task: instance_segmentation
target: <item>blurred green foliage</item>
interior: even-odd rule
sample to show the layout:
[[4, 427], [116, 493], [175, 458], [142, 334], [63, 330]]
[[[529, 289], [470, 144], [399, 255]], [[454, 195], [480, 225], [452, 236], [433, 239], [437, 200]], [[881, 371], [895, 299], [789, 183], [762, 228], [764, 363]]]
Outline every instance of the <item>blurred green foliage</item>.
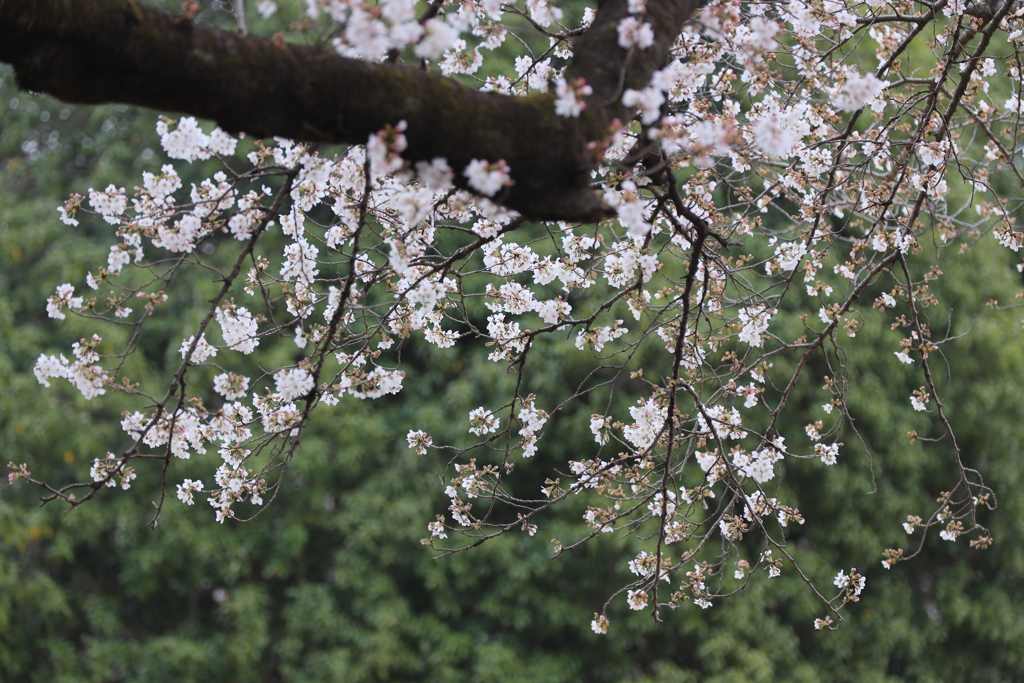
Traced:
[[[613, 589], [627, 581], [630, 541], [604, 536], [552, 561], [549, 538], [569, 539], [580, 530], [580, 504], [541, 518], [538, 536], [512, 535], [440, 560], [420, 544], [427, 522], [447, 504], [434, 475], [446, 466], [442, 455], [416, 456], [405, 444], [407, 430], [431, 425], [437, 440], [453, 439], [465, 414], [510, 379], [477, 348], [456, 355], [414, 347], [405, 390], [397, 397], [370, 402], [346, 401], [310, 425], [277, 499], [251, 523], [217, 525], [210, 510], [168, 501], [155, 531], [146, 528], [160, 487], [159, 472], [141, 471], [130, 492], [110, 491], [69, 514], [57, 504], [37, 506], [38, 491], [23, 484], [0, 487], [0, 681], [651, 681], [1011, 681], [1024, 676], [1024, 509], [1020, 378], [1024, 376], [1018, 313], [983, 310], [989, 298], [1011, 303], [1020, 285], [1006, 252], [985, 239], [963, 256], [943, 260], [931, 326], [964, 337], [943, 346], [950, 377], [945, 398], [966, 459], [980, 469], [1000, 497], [1000, 507], [985, 519], [997, 542], [985, 553], [930, 538], [920, 558], [885, 572], [879, 551], [909, 544], [900, 526], [907, 514], [924, 514], [953, 473], [948, 446], [908, 442], [908, 430], [938, 437], [934, 422], [911, 409], [907, 396], [921, 381], [891, 356], [900, 339], [877, 313], [869, 314], [844, 360], [852, 383], [849, 406], [860, 435], [846, 431], [840, 463], [831, 469], [804, 463], [787, 468], [778, 485], [809, 521], [789, 537], [807, 575], [824, 587], [838, 570], [854, 565], [869, 577], [863, 601], [846, 609], [847, 622], [836, 632], [816, 632], [811, 623], [823, 610], [790, 566], [776, 579], [758, 573], [743, 592], [704, 611], [688, 604], [657, 625], [616, 598], [609, 610], [611, 634], [598, 637], [587, 626]], [[58, 222], [56, 208], [69, 192], [137, 183], [141, 170], [162, 164], [153, 114], [119, 107], [75, 108], [15, 90], [9, 73], [0, 70], [0, 443], [5, 461], [25, 462], [35, 475], [56, 482], [84, 479], [91, 460], [125, 444], [118, 422], [129, 401], [114, 394], [89, 403], [66, 387], [43, 389], [31, 373], [35, 358], [93, 332], [85, 320], [56, 325], [45, 316], [45, 298], [62, 282], [77, 282], [104, 257], [111, 239], [93, 224], [71, 229]], [[541, 473], [590, 447], [591, 437], [570, 414], [553, 423], [538, 459], [519, 467]], [[555, 347], [534, 358], [537, 381], [564, 384], [587, 370], [580, 359]], [[159, 379], [176, 329], [170, 325], [163, 346], [141, 356], [132, 375]], [[791, 399], [807, 412], [780, 431], [799, 434], [826, 397], [809, 386]], [[175, 481], [206, 472], [196, 459], [176, 464]], [[108, 330], [104, 334], [113, 349], [124, 342]], [[583, 402], [578, 415], [595, 411]]]

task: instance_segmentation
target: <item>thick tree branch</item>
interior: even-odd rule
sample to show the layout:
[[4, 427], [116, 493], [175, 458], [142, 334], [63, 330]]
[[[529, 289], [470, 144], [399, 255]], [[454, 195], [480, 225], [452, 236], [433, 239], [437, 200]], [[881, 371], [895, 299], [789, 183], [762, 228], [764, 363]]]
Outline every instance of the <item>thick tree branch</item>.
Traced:
[[457, 174], [474, 158], [507, 161], [515, 184], [495, 200], [533, 219], [596, 221], [612, 214], [588, 185], [595, 161], [587, 143], [606, 136], [611, 119], [629, 116], [620, 103], [622, 87], [642, 87], [667, 58], [672, 43], [695, 0], [651, 0], [646, 18], [656, 27], [656, 45], [628, 54], [617, 45], [616, 24], [626, 11], [626, 0], [604, 0], [569, 76], [585, 78], [596, 89], [590, 107], [579, 120], [555, 116], [552, 95], [517, 98], [483, 93], [438, 75], [390, 64], [374, 64], [343, 58], [324, 48], [283, 44], [196, 25], [187, 18], [146, 7], [135, 0], [0, 0], [0, 60], [12, 64], [21, 87], [52, 95], [67, 102], [87, 104], [118, 102], [212, 119], [227, 130], [261, 137], [280, 136], [308, 142], [361, 143], [384, 126], [406, 120], [408, 147], [403, 156], [411, 161], [444, 157]]
[[654, 45], [642, 50], [635, 47], [628, 51], [618, 45], [618, 24], [628, 13], [628, 3], [620, 0], [605, 0], [598, 5], [598, 10], [593, 23], [576, 46], [574, 60], [565, 73], [568, 79], [582, 78], [594, 89], [587, 105], [599, 110], [602, 117], [608, 121], [618, 119], [625, 123], [633, 113], [620, 102], [625, 89], [640, 90], [648, 85], [654, 72], [666, 64], [671, 49], [683, 25], [706, 0], [648, 0], [646, 12], [637, 19], [651, 24], [654, 30]]

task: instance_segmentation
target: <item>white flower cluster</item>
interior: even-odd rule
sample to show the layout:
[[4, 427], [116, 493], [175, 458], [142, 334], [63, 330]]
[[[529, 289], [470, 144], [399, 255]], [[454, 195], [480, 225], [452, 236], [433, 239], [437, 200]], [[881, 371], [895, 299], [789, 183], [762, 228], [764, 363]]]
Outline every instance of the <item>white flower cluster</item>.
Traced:
[[301, 367], [277, 372], [274, 376], [276, 391], [282, 401], [289, 402], [296, 399], [304, 397], [313, 389], [314, 381], [307, 369]]
[[[217, 355], [217, 349], [206, 341], [204, 333], [196, 342], [194, 335], [183, 340], [179, 348], [179, 352], [183, 358], [194, 364], [200, 364]], [[191, 355], [188, 354], [191, 349]]]
[[[236, 516], [232, 507], [235, 503], [247, 500], [252, 504], [258, 506], [263, 504], [263, 495], [267, 489], [266, 481], [252, 476], [252, 472], [248, 468], [234, 467], [226, 463], [217, 468], [215, 475], [215, 480], [220, 489], [210, 493], [208, 501], [215, 511], [216, 520], [221, 524], [227, 518]], [[179, 487], [179, 497], [183, 496]], [[190, 500], [192, 495], [186, 494]]]
[[230, 156], [234, 154], [237, 140], [217, 127], [208, 135], [203, 133], [194, 117], [184, 117], [176, 122], [162, 118], [157, 125], [157, 131], [161, 138], [161, 144], [170, 158], [191, 161], [208, 159], [211, 155]]
[[634, 16], [626, 16], [620, 20], [617, 27], [618, 39], [618, 44], [622, 49], [627, 50], [636, 47], [642, 50], [651, 47], [654, 42], [654, 33], [651, 24], [647, 22], [642, 22]]
[[108, 453], [105, 459], [95, 459], [90, 470], [90, 476], [94, 482], [103, 482], [106, 487], [113, 487], [119, 485], [124, 490], [130, 489], [131, 481], [137, 477], [133, 467], [126, 465], [126, 459], [119, 458], [112, 453]]
[[841, 570], [836, 576], [833, 583], [836, 587], [851, 592], [854, 597], [859, 597], [863, 590], [866, 584], [866, 577], [859, 575], [854, 568], [849, 574]]
[[598, 328], [581, 330], [578, 334], [575, 343], [576, 348], [581, 350], [588, 346], [592, 347], [595, 352], [602, 352], [606, 344], [625, 335], [629, 329], [620, 326], [623, 320], [616, 320], [612, 326], [605, 326]]
[[539, 433], [548, 419], [548, 413], [535, 407], [535, 399], [532, 395], [521, 401], [521, 408], [516, 416], [521, 424], [520, 434], [523, 438], [521, 444], [523, 451], [522, 456], [526, 458], [531, 457], [537, 452], [537, 442], [539, 438]]
[[424, 455], [433, 444], [432, 438], [422, 430], [410, 430], [407, 435], [407, 440], [410, 448], [420, 455]]
[[592, 87], [582, 82], [578, 82], [571, 87], [564, 77], [559, 77], [556, 81], [556, 88], [555, 113], [560, 116], [572, 118], [578, 118], [586, 108], [585, 98], [593, 93]]
[[47, 305], [47, 313], [50, 318], [64, 320], [65, 315], [62, 309], [66, 307], [74, 309], [81, 309], [83, 306], [83, 297], [79, 296], [74, 296], [74, 287], [68, 282], [57, 287], [55, 294], [49, 297]]
[[485, 160], [474, 159], [467, 166], [463, 172], [471, 188], [488, 197], [494, 196], [504, 187], [511, 184], [510, 170], [507, 164], [502, 160], [492, 163]]
[[770, 445], [764, 448], [755, 450], [748, 453], [741, 449], [736, 451], [733, 457], [733, 466], [744, 476], [749, 477], [758, 483], [765, 483], [775, 477], [774, 465], [783, 459], [783, 453]]
[[746, 432], [742, 427], [742, 419], [736, 408], [727, 408], [721, 405], [714, 405], [705, 407], [705, 411], [710, 420], [710, 429], [703, 414], [697, 415], [697, 429], [699, 434], [710, 433], [717, 439], [729, 438], [735, 440], [741, 439], [746, 436]]
[[127, 206], [127, 198], [124, 194], [124, 188], [116, 188], [112, 183], [102, 194], [91, 188], [89, 190], [89, 204], [107, 222], [115, 225], [119, 223], [118, 216], [123, 214]]
[[748, 308], [740, 308], [737, 313], [738, 319], [742, 326], [739, 336], [739, 341], [744, 342], [753, 347], [763, 347], [763, 336], [775, 311], [764, 305], [759, 305]]
[[645, 451], [651, 447], [657, 437], [661, 434], [665, 427], [668, 414], [667, 408], [661, 404], [654, 396], [646, 400], [642, 399], [638, 401], [639, 405], [630, 407], [629, 411], [635, 423], [626, 426], [623, 430], [624, 437], [639, 451]]
[[845, 81], [833, 96], [833, 102], [838, 110], [845, 111], [854, 111], [875, 102], [886, 86], [884, 82], [872, 75], [864, 75], [854, 69], [847, 68]]
[[254, 317], [246, 308], [238, 306], [229, 306], [221, 308], [216, 310], [216, 319], [221, 328], [222, 335], [228, 348], [249, 355], [259, 344], [259, 339], [257, 329], [257, 323]]
[[218, 374], [214, 377], [213, 384], [214, 390], [230, 401], [244, 397], [248, 392], [250, 378], [230, 372]]
[[497, 431], [500, 425], [500, 421], [491, 411], [481, 407], [479, 407], [469, 412], [470, 432], [478, 436], [482, 436]]
[[107, 393], [105, 387], [108, 381], [108, 371], [99, 365], [92, 365], [87, 362], [80, 362], [70, 363], [63, 355], [59, 357], [40, 354], [34, 367], [34, 373], [38, 381], [45, 386], [50, 387], [49, 378], [67, 379], [87, 400]]

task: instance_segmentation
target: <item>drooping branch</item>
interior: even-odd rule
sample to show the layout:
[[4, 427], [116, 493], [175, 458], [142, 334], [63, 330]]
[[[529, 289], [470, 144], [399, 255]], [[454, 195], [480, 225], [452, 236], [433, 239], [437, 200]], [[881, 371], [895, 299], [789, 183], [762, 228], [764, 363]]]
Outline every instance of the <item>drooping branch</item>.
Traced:
[[457, 173], [473, 159], [506, 160], [516, 183], [495, 200], [533, 219], [593, 221], [608, 217], [611, 211], [588, 186], [595, 161], [587, 143], [605, 136], [611, 119], [628, 113], [619, 103], [621, 84], [641, 88], [664, 62], [679, 28], [694, 7], [694, 0], [652, 0], [646, 18], [657, 28], [655, 46], [630, 53], [618, 47], [615, 26], [626, 11], [626, 0], [605, 0], [600, 6], [591, 33], [580, 44], [581, 56], [569, 71], [572, 78], [582, 77], [595, 86], [593, 105], [577, 120], [554, 114], [553, 96], [508, 97], [478, 91], [436, 74], [392, 64], [373, 64], [341, 57], [324, 48], [284, 44], [196, 25], [188, 18], [147, 7], [134, 0], [0, 0], [0, 60], [14, 67], [20, 86], [72, 103], [91, 104], [118, 102], [212, 119], [225, 129], [261, 137], [280, 136], [308, 142], [361, 143], [386, 125], [406, 121], [408, 146], [403, 156], [412, 161], [444, 157]]

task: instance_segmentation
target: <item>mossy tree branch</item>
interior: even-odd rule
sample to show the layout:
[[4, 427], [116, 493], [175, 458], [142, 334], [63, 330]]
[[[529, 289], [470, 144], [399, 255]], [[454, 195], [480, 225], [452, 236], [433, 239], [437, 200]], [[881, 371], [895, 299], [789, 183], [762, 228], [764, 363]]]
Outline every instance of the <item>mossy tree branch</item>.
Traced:
[[456, 172], [475, 158], [507, 161], [515, 183], [498, 201], [532, 219], [596, 221], [611, 214], [589, 186], [594, 160], [587, 144], [606, 135], [611, 120], [629, 115], [619, 102], [622, 87], [642, 87], [665, 61], [678, 29], [695, 7], [695, 0], [650, 0], [646, 19], [656, 27], [656, 45], [630, 54], [618, 47], [615, 26], [626, 11], [626, 0], [603, 0], [593, 25], [580, 43], [578, 57], [568, 72], [571, 78], [583, 78], [595, 88], [592, 104], [579, 120], [555, 116], [552, 95], [519, 98], [483, 93], [436, 74], [392, 64], [373, 64], [341, 57], [324, 48], [285, 44], [201, 26], [182, 16], [160, 11], [133, 0], [0, 0], [0, 60], [13, 65], [21, 88], [47, 93], [69, 103], [92, 104], [119, 102], [164, 111], [174, 111], [214, 120], [226, 130], [262, 137], [280, 136], [308, 142], [361, 143], [385, 126], [405, 119], [409, 146], [403, 156], [412, 161], [444, 157]]

